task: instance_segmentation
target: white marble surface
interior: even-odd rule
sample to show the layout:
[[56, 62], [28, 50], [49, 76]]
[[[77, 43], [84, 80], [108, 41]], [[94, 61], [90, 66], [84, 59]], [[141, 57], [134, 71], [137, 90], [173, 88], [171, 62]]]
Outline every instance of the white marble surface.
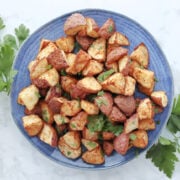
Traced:
[[[0, 15], [4, 20], [7, 26], [7, 29], [0, 33], [1, 36], [6, 33], [14, 31], [14, 27], [22, 23], [26, 24], [30, 28], [31, 33], [44, 23], [56, 17], [73, 10], [87, 8], [98, 8], [110, 10], [124, 14], [134, 19], [151, 32], [160, 45], [168, 60], [173, 72], [175, 85], [175, 93], [178, 94], [180, 87], [180, 55], [179, 51], [180, 33], [180, 0], [152, 0], [148, 1], [138, 0], [68, 0], [63, 1], [59, 0], [31, 0], [27, 1], [23, 0], [0, 0]], [[41, 179], [46, 180], [56, 180], [60, 179], [67, 180], [78, 180], [91, 179], [96, 180], [100, 179], [107, 180], [109, 179], [120, 180], [130, 179], [135, 180], [163, 180], [167, 179], [165, 175], [155, 168], [150, 161], [145, 159], [143, 154], [129, 163], [113, 169], [101, 171], [93, 171], [77, 170], [69, 168], [56, 164], [42, 155], [25, 139], [17, 128], [12, 119], [10, 113], [10, 107], [9, 98], [4, 94], [0, 94], [0, 180], [37, 180]], [[172, 178], [174, 180], [180, 180], [180, 163], [177, 163], [175, 171]], [[162, 135], [168, 135], [165, 129]]]

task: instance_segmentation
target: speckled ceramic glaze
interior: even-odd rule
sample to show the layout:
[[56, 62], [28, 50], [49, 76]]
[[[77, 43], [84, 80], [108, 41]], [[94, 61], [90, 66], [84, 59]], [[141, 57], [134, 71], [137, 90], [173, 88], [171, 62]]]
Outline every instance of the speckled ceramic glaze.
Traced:
[[[92, 165], [84, 163], [81, 158], [75, 160], [71, 160], [66, 158], [59, 152], [57, 148], [53, 148], [46, 144], [42, 142], [36, 137], [29, 137], [25, 131], [23, 127], [21, 118], [24, 114], [24, 107], [17, 104], [17, 100], [18, 94], [22, 88], [29, 85], [30, 83], [29, 73], [27, 67], [30, 61], [36, 57], [38, 51], [40, 40], [43, 38], [54, 40], [64, 35], [63, 28], [64, 23], [68, 16], [75, 12], [72, 12], [59, 17], [44, 25], [31, 35], [28, 39], [23, 45], [18, 54], [15, 61], [14, 68], [19, 71], [14, 80], [11, 95], [11, 103], [12, 115], [15, 122], [18, 127], [22, 133], [32, 145], [49, 158], [60, 164], [70, 167], [78, 168], [91, 169], [97, 170], [98, 169], [105, 169], [110, 168], [121, 165], [128, 162], [136, 156], [137, 150], [133, 148], [124, 156], [119, 155], [115, 151], [111, 157], [105, 157], [105, 163], [101, 165]], [[156, 126], [156, 130], [148, 132], [149, 138], [149, 143], [147, 148], [143, 150], [138, 150], [140, 155], [144, 151], [151, 147], [159, 135], [162, 129], [166, 123], [170, 114], [172, 105], [174, 89], [173, 86], [173, 80], [170, 68], [166, 59], [158, 45], [150, 33], [146, 31], [143, 27], [131, 19], [123, 15], [116, 13], [103, 10], [92, 9], [88, 10], [81, 10], [75, 11], [81, 13], [85, 16], [89, 16], [95, 19], [100, 26], [109, 18], [113, 18], [116, 24], [116, 29], [124, 34], [129, 38], [130, 44], [128, 48], [130, 53], [133, 51], [134, 47], [138, 45], [139, 43], [144, 42], [149, 50], [150, 60], [149, 69], [153, 70], [158, 81], [155, 86], [155, 90], [162, 90], [166, 91], [169, 101], [168, 105], [165, 109], [161, 114], [155, 116], [155, 121], [160, 120], [160, 124]], [[143, 97], [145, 96], [137, 92], [136, 91], [136, 96]]]

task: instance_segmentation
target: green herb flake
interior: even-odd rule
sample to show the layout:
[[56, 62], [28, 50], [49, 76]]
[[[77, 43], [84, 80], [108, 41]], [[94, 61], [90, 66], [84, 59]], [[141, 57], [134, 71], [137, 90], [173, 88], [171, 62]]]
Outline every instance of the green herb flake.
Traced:
[[129, 137], [130, 139], [130, 140], [134, 141], [137, 137], [135, 134], [131, 133]]
[[65, 70], [66, 69], [62, 69], [60, 72], [61, 76], [66, 76], [67, 74]]
[[111, 33], [112, 33], [114, 29], [112, 25], [111, 24], [108, 28], [108, 32]]
[[69, 150], [67, 153], [68, 156], [72, 154], [71, 153]]
[[76, 125], [72, 123], [70, 123], [70, 125], [74, 130], [76, 127]]
[[99, 96], [100, 96], [104, 95], [104, 91], [102, 91], [104, 90], [100, 91], [96, 94]]
[[52, 67], [51, 63], [50, 65], [49, 63], [46, 68], [48, 70], [50, 70]]
[[158, 125], [160, 124], [160, 120], [158, 120], [154, 122]]
[[44, 119], [47, 123], [49, 120], [49, 115], [47, 110], [43, 110], [42, 113], [43, 121]]
[[38, 93], [36, 90], [35, 95], [37, 98], [41, 98], [41, 94], [40, 96], [39, 91]]
[[87, 145], [91, 147], [91, 148], [95, 148], [97, 144], [94, 142], [91, 141], [87, 142]]
[[103, 82], [105, 80], [112, 74], [115, 72], [114, 69], [110, 69], [110, 70], [104, 72], [100, 74], [97, 78], [97, 79], [99, 82]]
[[160, 81], [155, 77], [154, 80], [156, 82]]
[[4, 28], [5, 26], [2, 18], [0, 16], [0, 30]]
[[100, 107], [103, 105], [107, 105], [107, 101], [103, 98], [98, 98], [100, 99], [96, 99], [96, 102], [99, 108]]

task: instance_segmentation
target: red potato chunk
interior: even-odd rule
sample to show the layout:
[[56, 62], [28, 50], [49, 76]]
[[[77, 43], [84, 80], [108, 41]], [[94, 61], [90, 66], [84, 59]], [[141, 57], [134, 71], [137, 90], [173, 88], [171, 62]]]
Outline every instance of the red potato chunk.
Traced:
[[126, 120], [126, 116], [115, 106], [113, 106], [112, 109], [111, 114], [110, 112], [109, 119], [113, 122], [124, 122]]
[[114, 149], [114, 147], [112, 143], [107, 141], [104, 141], [103, 143], [103, 147], [104, 153], [108, 156], [110, 156], [112, 153]]
[[93, 38], [86, 36], [76, 36], [76, 39], [78, 43], [79, 43], [83, 50], [87, 50], [93, 42], [95, 40]]

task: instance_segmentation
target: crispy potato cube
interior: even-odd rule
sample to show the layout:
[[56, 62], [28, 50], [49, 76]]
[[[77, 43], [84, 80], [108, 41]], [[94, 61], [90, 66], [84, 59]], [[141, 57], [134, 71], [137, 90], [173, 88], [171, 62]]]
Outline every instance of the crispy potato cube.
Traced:
[[73, 100], [69, 101], [67, 100], [63, 102], [60, 108], [60, 111], [63, 116], [74, 116], [79, 112], [81, 111], [80, 102], [77, 100]]
[[152, 119], [144, 119], [140, 121], [139, 122], [138, 129], [143, 130], [147, 130], [145, 131], [150, 130], [154, 130], [156, 128], [156, 124], [154, 120]]
[[110, 156], [112, 153], [114, 149], [113, 143], [106, 141], [103, 142], [103, 147], [104, 153], [108, 156]]
[[46, 39], [42, 39], [40, 43], [39, 52], [45, 48], [45, 46], [46, 48], [48, 44], [51, 43], [51, 40]]
[[143, 93], [147, 95], [148, 96], [150, 96], [153, 91], [154, 87], [154, 85], [149, 88], [143, 87], [142, 85], [138, 84], [138, 90]]
[[54, 122], [53, 115], [53, 113], [46, 102], [44, 101], [43, 100], [40, 104], [42, 114], [42, 118], [46, 123], [51, 124]]
[[97, 105], [93, 103], [89, 102], [85, 100], [81, 100], [81, 108], [89, 115], [95, 115], [99, 113], [99, 109]]
[[128, 54], [128, 49], [121, 47], [115, 47], [117, 48], [112, 48], [114, 49], [110, 51], [107, 56], [107, 60], [106, 63], [109, 64], [113, 63], [114, 62], [119, 61], [119, 59], [120, 59], [124, 56]]
[[88, 93], [86, 93], [86, 92], [82, 90], [83, 89], [78, 86], [76, 85], [78, 84], [72, 84], [70, 92], [70, 95], [72, 99], [84, 99]]
[[124, 76], [128, 75], [129, 71], [129, 66], [130, 60], [128, 55], [126, 55], [122, 57], [118, 62], [118, 66], [119, 72], [120, 72], [124, 75], [126, 75]]
[[57, 46], [66, 53], [69, 53], [73, 51], [75, 42], [74, 43], [74, 38], [71, 36], [65, 36], [67, 37], [62, 37], [58, 39], [55, 41]]
[[68, 145], [66, 143], [64, 139], [64, 137], [60, 137], [59, 141], [58, 142], [58, 147], [61, 153], [68, 158], [73, 159], [74, 159], [78, 158], [81, 154], [81, 145], [78, 149], [74, 149], [72, 148]]
[[61, 95], [61, 88], [59, 84], [57, 85], [49, 88], [49, 89], [46, 94], [45, 99], [46, 102], [49, 102], [52, 98], [56, 97], [60, 97]]
[[95, 40], [93, 38], [86, 36], [81, 36], [77, 35], [76, 37], [76, 41], [79, 43], [83, 50], [87, 50], [93, 42]]
[[66, 68], [66, 73], [75, 75], [76, 74], [76, 70], [75, 72], [74, 66], [76, 58], [77, 55], [72, 53], [68, 53], [66, 56], [66, 60], [69, 67]]
[[87, 123], [88, 122], [87, 119], [88, 116], [86, 112], [80, 111], [82, 112], [79, 112], [76, 116], [72, 117], [72, 119], [70, 121], [69, 126], [71, 130], [78, 131], [82, 131]]
[[62, 76], [61, 79], [61, 85], [63, 89], [64, 90], [69, 93], [70, 93], [72, 86], [72, 85], [77, 83], [77, 80], [74, 78], [70, 76]]
[[91, 151], [87, 151], [82, 154], [82, 157], [83, 161], [87, 162], [85, 163], [94, 164], [103, 164], [105, 160], [101, 149], [99, 145], [97, 148], [96, 148]]
[[80, 50], [77, 54], [74, 64], [73, 63], [74, 69], [76, 73], [81, 72], [88, 63], [91, 58], [90, 55], [85, 52], [86, 51]]
[[106, 68], [109, 69], [113, 69], [115, 71], [113, 72], [118, 72], [118, 63], [116, 62], [114, 62], [110, 64], [106, 63], [105, 64]]
[[132, 96], [134, 94], [135, 90], [136, 83], [135, 79], [129, 76], [125, 76], [125, 84], [124, 95], [127, 96]]
[[138, 45], [131, 54], [130, 56], [131, 60], [138, 62], [139, 64], [145, 68], [147, 68], [149, 63], [149, 53], [147, 48], [145, 44], [143, 43], [142, 43]]
[[32, 110], [38, 102], [40, 97], [38, 88], [34, 85], [30, 85], [30, 86], [23, 88], [20, 92], [18, 96], [18, 100], [17, 100], [19, 104], [24, 105], [25, 105], [25, 106], [28, 110]]
[[109, 116], [109, 119], [113, 122], [124, 122], [126, 120], [126, 116], [115, 106], [113, 106], [112, 110]]
[[35, 63], [36, 65], [37, 60], [33, 60], [29, 62], [31, 63], [28, 64], [28, 68], [29, 72], [31, 72], [34, 65]]
[[38, 60], [46, 58], [53, 52], [57, 49], [57, 47], [53, 42], [49, 42], [51, 43], [47, 43], [49, 44], [39, 52], [37, 56], [37, 59], [40, 59]]
[[88, 50], [88, 53], [91, 57], [99, 62], [104, 62], [106, 58], [106, 40], [102, 38], [99, 38], [95, 40], [91, 45]]
[[116, 28], [115, 25], [114, 20], [110, 18], [108, 19], [107, 20], [100, 28], [98, 32], [101, 37], [105, 39], [107, 39], [114, 33]]
[[153, 101], [155, 103], [160, 106], [164, 108], [165, 107], [166, 107], [168, 103], [168, 99], [166, 93], [163, 91], [155, 91], [151, 93], [151, 98]]
[[146, 88], [150, 88], [154, 87], [154, 78], [155, 80], [154, 72], [146, 69], [142, 69], [142, 68], [137, 67], [134, 69], [133, 76], [140, 85]]
[[84, 78], [78, 81], [77, 86], [79, 86], [84, 92], [91, 93], [95, 93], [99, 92], [102, 88], [98, 81], [93, 77], [84, 77]]
[[39, 136], [40, 140], [46, 143], [47, 144], [48, 144], [53, 147], [56, 147], [57, 145], [57, 141], [58, 139], [56, 131], [51, 125], [44, 123], [43, 127], [41, 131], [38, 136]]
[[29, 67], [30, 75], [31, 80], [37, 78], [42, 74], [51, 68], [51, 64], [50, 66], [47, 60], [48, 59], [43, 58], [45, 59], [42, 59], [34, 61], [34, 62], [30, 68]]
[[82, 134], [83, 138], [89, 140], [94, 141], [98, 140], [98, 132], [92, 132], [87, 128], [85, 126], [82, 132]]
[[86, 20], [87, 24], [87, 28], [86, 29], [87, 35], [93, 38], [98, 38], [99, 36], [98, 32], [99, 28], [97, 24], [93, 18], [87, 17]]
[[115, 136], [112, 132], [108, 132], [104, 131], [103, 130], [102, 135], [103, 140], [108, 140], [106, 141], [110, 140], [112, 140], [116, 137]]
[[75, 131], [68, 131], [63, 137], [66, 144], [73, 149], [78, 149], [80, 147], [81, 143], [80, 136], [79, 132]]
[[85, 67], [82, 72], [83, 76], [93, 76], [98, 74], [102, 72], [103, 70], [103, 64], [95, 60], [90, 60], [89, 62]]
[[125, 78], [122, 73], [116, 73], [112, 75], [107, 79], [101, 83], [102, 87], [102, 89], [107, 90], [108, 90], [113, 93], [120, 94], [124, 94], [125, 84]]
[[129, 42], [128, 38], [124, 35], [122, 33], [115, 31], [117, 32], [114, 32], [108, 40], [108, 44], [114, 45], [125, 46], [129, 46], [130, 43]]
[[132, 76], [133, 77], [134, 70], [136, 67], [140, 67], [140, 65], [135, 61], [130, 61], [129, 64], [129, 70], [128, 75]]
[[124, 133], [128, 134], [129, 133], [138, 128], [139, 122], [138, 116], [137, 113], [133, 115], [128, 119], [126, 121], [124, 124]]
[[138, 116], [139, 120], [146, 119], [152, 119], [154, 115], [153, 110], [153, 108], [151, 100], [148, 98], [144, 98], [146, 99], [141, 100], [137, 109]]
[[80, 31], [84, 29], [86, 26], [86, 21], [85, 17], [81, 14], [77, 13], [75, 13], [73, 14], [67, 18], [67, 19], [64, 24], [64, 30], [66, 35], [74, 36], [75, 35]]
[[134, 147], [141, 148], [145, 148], [148, 144], [148, 136], [146, 131], [144, 130], [135, 130], [137, 131], [133, 131], [130, 135], [131, 137], [131, 134], [135, 135], [135, 139], [133, 140], [131, 140], [131, 142]]
[[43, 126], [43, 122], [41, 118], [39, 118], [39, 116], [32, 114], [33, 115], [29, 115], [22, 117], [23, 125], [24, 129], [25, 129], [29, 136], [36, 136], [41, 130]]
[[48, 106], [50, 110], [51, 110], [53, 114], [57, 114], [60, 113], [60, 108], [63, 102], [62, 103], [62, 98], [58, 97], [53, 97], [53, 99], [52, 97], [48, 103]]
[[82, 144], [85, 146], [88, 151], [91, 151], [99, 146], [99, 144], [97, 142], [88, 140], [86, 139], [81, 139]]
[[54, 114], [53, 118], [55, 122], [58, 126], [64, 124], [71, 122], [70, 121], [70, 119], [68, 117], [64, 116], [63, 116], [60, 114]]
[[61, 70], [67, 68], [68, 66], [66, 58], [66, 56], [63, 50], [59, 49], [54, 50], [56, 51], [51, 52], [49, 56], [47, 57], [48, 63], [52, 65], [56, 70]]

